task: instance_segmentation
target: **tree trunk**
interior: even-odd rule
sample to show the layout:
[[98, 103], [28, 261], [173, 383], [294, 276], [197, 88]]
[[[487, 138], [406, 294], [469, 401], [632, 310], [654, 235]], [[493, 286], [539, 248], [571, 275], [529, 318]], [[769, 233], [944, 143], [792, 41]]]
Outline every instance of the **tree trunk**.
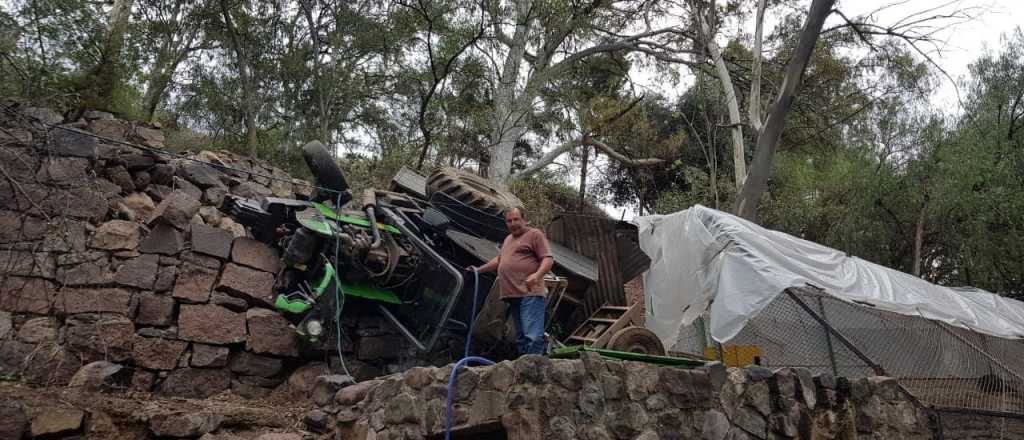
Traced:
[[255, 113], [254, 91], [251, 79], [249, 63], [245, 53], [245, 49], [239, 40], [229, 8], [228, 0], [220, 0], [220, 4], [225, 26], [225, 30], [228, 35], [230, 44], [235, 54], [237, 68], [242, 88], [242, 101], [241, 105], [245, 127], [246, 148], [252, 157], [257, 157], [256, 142], [257, 144]]
[[921, 207], [915, 229], [915, 236], [913, 258], [913, 275], [917, 277], [921, 277], [922, 252], [925, 223], [925, 216], [927, 205], [927, 196]]
[[706, 19], [702, 16], [700, 20], [702, 32], [706, 41], [706, 46], [715, 64], [717, 74], [721, 83], [724, 93], [729, 116], [731, 137], [733, 145], [733, 153], [735, 180], [737, 190], [741, 189], [746, 175], [745, 151], [742, 130], [742, 123], [737, 98], [730, 74], [723, 58], [719, 47], [714, 40], [714, 36]]
[[128, 24], [131, 10], [134, 0], [115, 0], [109, 14], [104, 44], [99, 63], [93, 71], [92, 77], [86, 86], [95, 89], [95, 102], [86, 103], [90, 105], [110, 109], [113, 102], [113, 95], [117, 87], [121, 82], [121, 76], [123, 68], [121, 61], [121, 54], [124, 43], [124, 37]]
[[581, 213], [584, 207], [586, 191], [586, 181], [588, 170], [588, 163], [590, 148], [588, 145], [584, 145], [582, 151], [580, 182], [578, 201], [578, 209]]
[[487, 175], [491, 180], [502, 185], [506, 184], [510, 177], [514, 145], [525, 131], [524, 124], [525, 112], [517, 108], [515, 91], [518, 84], [519, 73], [526, 49], [529, 26], [529, 15], [533, 2], [525, 0], [516, 3], [516, 24], [508, 54], [504, 62], [498, 86], [494, 94], [495, 109], [491, 135], [490, 160]]
[[813, 0], [805, 25], [800, 35], [798, 43], [792, 57], [786, 67], [785, 73], [778, 97], [770, 109], [768, 117], [758, 137], [753, 160], [743, 186], [737, 198], [734, 211], [738, 216], [756, 222], [757, 209], [763, 194], [767, 191], [769, 178], [772, 171], [773, 157], [781, 137], [787, 115], [791, 108], [794, 99], [826, 18], [831, 12], [835, 0]]

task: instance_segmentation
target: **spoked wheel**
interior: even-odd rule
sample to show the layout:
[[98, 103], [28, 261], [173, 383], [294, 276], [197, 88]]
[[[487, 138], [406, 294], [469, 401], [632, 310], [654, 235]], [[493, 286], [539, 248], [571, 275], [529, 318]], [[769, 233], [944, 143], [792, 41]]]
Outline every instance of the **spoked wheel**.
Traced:
[[646, 328], [635, 326], [631, 326], [620, 330], [611, 337], [607, 345], [608, 349], [619, 351], [662, 356], [666, 354], [666, 350], [658, 337], [652, 332]]

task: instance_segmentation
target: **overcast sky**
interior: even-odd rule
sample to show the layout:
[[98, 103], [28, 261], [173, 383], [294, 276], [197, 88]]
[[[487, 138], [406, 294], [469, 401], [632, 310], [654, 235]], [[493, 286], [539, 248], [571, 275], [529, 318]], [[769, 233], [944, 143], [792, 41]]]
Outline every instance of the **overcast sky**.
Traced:
[[[1024, 27], [1024, 0], [965, 0], [959, 1], [937, 0], [839, 0], [838, 9], [851, 18], [867, 14], [889, 5], [875, 16], [878, 24], [883, 26], [891, 25], [911, 14], [943, 6], [920, 17], [929, 17], [939, 14], [946, 14], [956, 9], [971, 8], [978, 17], [973, 20], [956, 24], [949, 20], [950, 27], [937, 33], [936, 37], [943, 42], [938, 52], [930, 52], [929, 56], [956, 81], [968, 74], [968, 65], [986, 50], [999, 52], [1001, 34], [1009, 34], [1017, 27]], [[670, 96], [677, 96], [689, 85], [684, 81], [679, 84], [666, 83], [662, 77], [641, 73], [633, 77], [642, 86]], [[948, 80], [943, 80], [933, 96], [933, 105], [944, 113], [955, 113], [958, 109], [955, 86]], [[604, 209], [616, 218], [623, 217], [629, 221], [635, 214], [635, 207], [619, 208], [605, 205]], [[743, 26], [742, 32], [752, 35], [754, 31], [754, 24], [751, 18]], [[826, 24], [826, 28], [842, 21], [834, 14]], [[765, 35], [773, 21], [770, 11], [766, 23]], [[797, 2], [806, 8], [810, 1]]]

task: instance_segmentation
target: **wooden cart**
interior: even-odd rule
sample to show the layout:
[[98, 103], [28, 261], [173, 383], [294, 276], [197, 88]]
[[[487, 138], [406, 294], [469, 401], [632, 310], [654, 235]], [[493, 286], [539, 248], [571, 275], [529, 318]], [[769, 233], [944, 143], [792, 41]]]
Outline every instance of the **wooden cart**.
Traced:
[[639, 325], [640, 321], [641, 304], [637, 303], [631, 306], [603, 306], [599, 309], [573, 332], [563, 343], [568, 346], [575, 346], [582, 345], [587, 347], [653, 355], [665, 355], [666, 351], [659, 338], [651, 331]]

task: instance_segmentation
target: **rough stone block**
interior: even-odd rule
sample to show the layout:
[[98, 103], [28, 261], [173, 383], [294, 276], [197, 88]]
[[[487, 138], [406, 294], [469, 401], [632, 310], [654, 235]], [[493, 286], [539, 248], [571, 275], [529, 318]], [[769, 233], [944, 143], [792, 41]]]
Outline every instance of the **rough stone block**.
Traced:
[[37, 278], [26, 278], [15, 276], [8, 276], [0, 280], [0, 310], [17, 313], [49, 314], [56, 295], [55, 286], [52, 282]]
[[174, 321], [175, 302], [171, 297], [149, 293], [141, 293], [137, 295], [138, 299], [138, 309], [134, 320], [136, 324], [142, 325], [164, 327], [171, 325]]
[[133, 357], [136, 364], [148, 369], [159, 370], [170, 370], [176, 367], [179, 359], [187, 346], [186, 342], [172, 340], [160, 338], [151, 338], [139, 337], [134, 341]]
[[116, 389], [124, 389], [129, 383], [130, 375], [130, 371], [120, 365], [106, 361], [96, 361], [83, 366], [77, 371], [68, 384], [69, 387], [76, 388], [86, 391], [100, 391]]
[[36, 175], [37, 181], [58, 184], [66, 184], [78, 181], [87, 177], [87, 172], [90, 166], [88, 159], [67, 157], [50, 157], [45, 160]]
[[256, 353], [284, 356], [298, 356], [298, 343], [294, 327], [281, 315], [271, 310], [257, 308], [246, 311], [246, 319], [249, 336], [247, 342], [247, 348]]
[[112, 182], [120, 188], [122, 193], [129, 194], [135, 191], [136, 189], [132, 176], [125, 167], [118, 165], [106, 169], [106, 178]]
[[180, 266], [172, 297], [185, 301], [195, 303], [206, 303], [209, 299], [211, 290], [218, 274], [215, 271], [187, 263]]
[[153, 290], [157, 292], [165, 292], [173, 289], [177, 277], [178, 269], [176, 266], [160, 266], [159, 272], [154, 284]]
[[229, 367], [232, 372], [243, 375], [265, 377], [273, 376], [281, 371], [283, 364], [280, 359], [265, 356], [261, 356], [246, 352], [239, 352], [232, 356], [229, 362]]
[[76, 314], [66, 320], [66, 345], [72, 350], [83, 355], [88, 359], [98, 360], [104, 359], [116, 362], [123, 362], [131, 357], [133, 343], [136, 337], [134, 326], [128, 318], [122, 316], [94, 314]]
[[184, 230], [188, 225], [193, 216], [197, 213], [200, 205], [198, 198], [179, 190], [175, 190], [161, 200], [147, 222], [151, 225], [156, 225], [157, 219], [171, 225], [180, 230]]
[[235, 239], [231, 251], [231, 260], [237, 263], [271, 273], [278, 273], [280, 262], [280, 258], [277, 251], [263, 243], [251, 238], [244, 237]]
[[197, 225], [193, 224], [191, 227], [191, 238], [193, 251], [223, 259], [227, 259], [231, 255], [232, 243], [234, 237], [227, 231], [216, 227], [204, 225]]
[[156, 255], [143, 255], [124, 262], [116, 271], [114, 275], [114, 281], [119, 285], [149, 290], [153, 288], [159, 268], [158, 262], [159, 260]]
[[137, 192], [129, 194], [121, 202], [136, 215], [136, 218], [142, 219], [146, 219], [150, 217], [155, 209], [155, 204], [149, 195], [141, 192]]
[[21, 407], [17, 402], [9, 401], [0, 403], [0, 438], [7, 439], [19, 440], [23, 438], [28, 430], [29, 422], [27, 417]]
[[216, 368], [223, 367], [227, 365], [230, 350], [226, 347], [216, 346], [194, 343], [192, 347], [192, 352], [190, 362], [191, 366], [203, 368]]
[[149, 430], [155, 435], [159, 437], [192, 438], [198, 437], [216, 430], [225, 419], [222, 415], [210, 413], [170, 413], [168, 414], [158, 414], [151, 417], [148, 422]]
[[56, 342], [59, 336], [60, 324], [55, 317], [38, 317], [27, 320], [19, 329], [17, 335], [18, 339], [24, 342], [35, 344], [51, 342]]
[[73, 408], [49, 408], [40, 410], [32, 419], [31, 424], [31, 433], [34, 438], [44, 438], [47, 436], [53, 436], [71, 433], [79, 430], [82, 426], [84, 415], [83, 411]]
[[94, 248], [108, 250], [132, 250], [138, 247], [141, 234], [139, 224], [123, 220], [111, 220], [99, 226], [95, 232], [91, 241], [90, 246]]
[[98, 153], [97, 140], [93, 137], [83, 132], [72, 129], [56, 129], [51, 131], [52, 151], [57, 155], [90, 158], [96, 158]]
[[181, 339], [196, 342], [215, 344], [230, 344], [244, 342], [246, 338], [246, 331], [245, 314], [237, 313], [216, 305], [194, 305], [182, 304], [178, 321], [179, 327], [178, 334]]
[[273, 294], [272, 289], [274, 282], [274, 274], [253, 269], [228, 262], [217, 285], [217, 290], [225, 291], [234, 296], [245, 299], [252, 306], [270, 306], [273, 302]]
[[222, 306], [236, 312], [245, 312], [248, 308], [248, 303], [243, 299], [234, 297], [222, 292], [214, 291], [211, 296], [210, 302], [214, 304]]
[[219, 369], [180, 368], [172, 371], [159, 388], [161, 392], [168, 395], [191, 398], [205, 399], [230, 388], [232, 376], [230, 372]]
[[124, 289], [116, 288], [64, 288], [59, 293], [53, 306], [59, 314], [70, 315], [84, 313], [114, 313], [130, 317], [133, 307], [132, 294]]

